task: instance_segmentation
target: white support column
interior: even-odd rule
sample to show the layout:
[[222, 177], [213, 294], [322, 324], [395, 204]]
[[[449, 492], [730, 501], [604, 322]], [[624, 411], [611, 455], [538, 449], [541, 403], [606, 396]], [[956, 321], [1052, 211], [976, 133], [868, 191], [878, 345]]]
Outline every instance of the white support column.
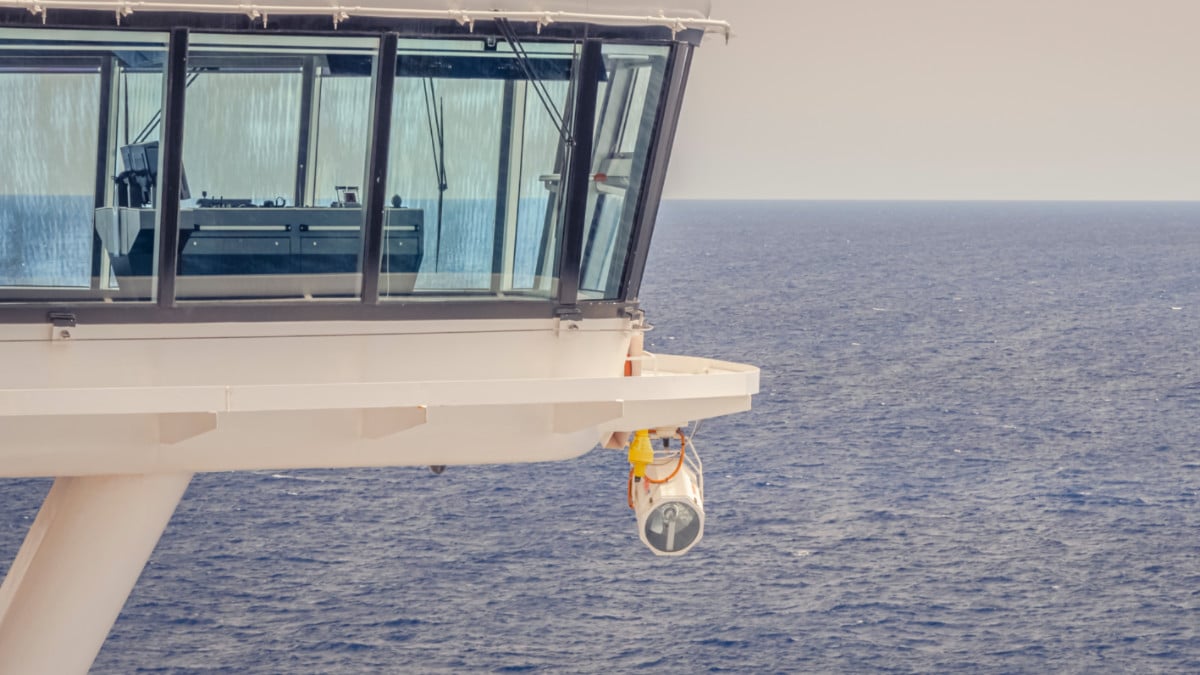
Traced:
[[66, 675], [88, 671], [190, 481], [191, 473], [64, 477], [55, 480], [0, 590], [0, 673], [51, 673]]

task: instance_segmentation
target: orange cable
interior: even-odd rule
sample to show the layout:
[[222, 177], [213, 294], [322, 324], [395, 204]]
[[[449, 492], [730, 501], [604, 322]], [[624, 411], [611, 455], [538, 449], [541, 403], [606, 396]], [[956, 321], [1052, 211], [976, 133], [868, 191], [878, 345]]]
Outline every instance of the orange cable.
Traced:
[[687, 439], [683, 432], [679, 430], [679, 435], [681, 442], [681, 446], [678, 463], [674, 470], [665, 478], [656, 480], [646, 475], [646, 480], [653, 484], [660, 484], [668, 482], [675, 477], [683, 466], [685, 453], [687, 444]]

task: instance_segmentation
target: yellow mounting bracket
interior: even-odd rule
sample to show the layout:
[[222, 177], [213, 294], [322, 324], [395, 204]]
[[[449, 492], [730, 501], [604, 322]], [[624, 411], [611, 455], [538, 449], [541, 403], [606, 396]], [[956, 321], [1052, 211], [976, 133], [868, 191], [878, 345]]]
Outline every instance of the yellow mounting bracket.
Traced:
[[646, 466], [654, 461], [654, 451], [649, 438], [649, 430], [637, 430], [633, 439], [630, 444], [628, 458], [633, 467], [633, 474], [635, 479], [639, 479], [645, 476]]

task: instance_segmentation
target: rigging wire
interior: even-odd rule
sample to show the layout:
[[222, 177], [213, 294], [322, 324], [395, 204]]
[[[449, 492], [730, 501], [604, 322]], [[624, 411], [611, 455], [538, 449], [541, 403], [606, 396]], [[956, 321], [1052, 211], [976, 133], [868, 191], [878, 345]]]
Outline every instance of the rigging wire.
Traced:
[[[159, 108], [135, 138], [134, 144], [142, 143], [157, 127], [161, 121], [162, 115], [162, 108]], [[129, 93], [128, 82], [128, 73], [125, 73], [126, 85], [125, 89], [126, 105], [126, 145], [129, 145], [128, 138]], [[185, 83], [185, 89], [190, 87], [196, 80], [200, 74], [198, 71], [193, 73]]]
[[509, 44], [518, 63], [535, 92], [563, 141], [569, 144], [573, 144], [574, 140], [566, 127], [565, 117], [555, 104], [553, 98], [546, 87], [544, 81], [533, 72], [532, 61], [507, 18], [500, 17], [495, 19], [498, 28], [505, 40]]
[[444, 99], [437, 99], [435, 80], [431, 77], [427, 77], [422, 82], [434, 166], [435, 178], [438, 185], [438, 198], [436, 232], [434, 259], [434, 272], [438, 271], [440, 264], [440, 247], [442, 236], [444, 194], [448, 187], [445, 162]]

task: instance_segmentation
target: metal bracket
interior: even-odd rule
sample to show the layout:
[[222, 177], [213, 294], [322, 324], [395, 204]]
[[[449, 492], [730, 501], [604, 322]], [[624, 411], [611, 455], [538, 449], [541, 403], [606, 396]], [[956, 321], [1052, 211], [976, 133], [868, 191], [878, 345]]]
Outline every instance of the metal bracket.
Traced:
[[66, 312], [48, 312], [48, 320], [56, 327], [75, 327], [77, 324], [76, 316], [72, 313]]
[[584, 317], [583, 312], [577, 305], [559, 305], [554, 311], [556, 318], [566, 321], [582, 321]]
[[553, 405], [554, 415], [553, 428], [554, 432], [560, 434], [573, 433], [599, 426], [607, 422], [621, 418], [625, 413], [624, 401], [620, 400], [574, 403], [559, 403]]
[[561, 335], [563, 330], [570, 331], [579, 331], [581, 327], [581, 323], [584, 317], [582, 310], [576, 305], [561, 305], [555, 308], [555, 319], [556, 317], [554, 332], [556, 337]]
[[73, 313], [61, 312], [50, 312], [47, 317], [52, 325], [50, 329], [50, 339], [57, 342], [66, 341], [72, 339], [72, 329], [76, 328], [77, 322], [76, 318]]
[[157, 416], [159, 443], [172, 445], [217, 429], [218, 423], [218, 417], [216, 413], [208, 412], [204, 413], [164, 413]]
[[637, 330], [648, 331], [653, 329], [653, 326], [648, 323], [645, 318], [645, 312], [638, 305], [628, 305], [622, 311], [622, 315], [631, 320], [631, 328]]
[[363, 438], [372, 439], [381, 439], [427, 423], [428, 419], [428, 410], [426, 406], [409, 407], [364, 408], [360, 412], [360, 434]]

